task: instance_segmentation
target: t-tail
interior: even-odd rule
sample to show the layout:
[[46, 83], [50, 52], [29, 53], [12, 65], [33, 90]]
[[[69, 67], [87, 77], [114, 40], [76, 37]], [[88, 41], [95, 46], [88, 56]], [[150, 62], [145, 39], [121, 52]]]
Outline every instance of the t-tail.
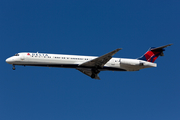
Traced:
[[152, 47], [141, 57], [137, 59], [146, 61], [150, 62], [153, 62], [154, 63], [156, 59], [160, 56], [164, 56], [163, 50], [164, 51], [165, 51], [164, 47], [165, 48], [172, 45], [173, 44], [169, 44], [167, 45], [155, 48], [153, 47]]

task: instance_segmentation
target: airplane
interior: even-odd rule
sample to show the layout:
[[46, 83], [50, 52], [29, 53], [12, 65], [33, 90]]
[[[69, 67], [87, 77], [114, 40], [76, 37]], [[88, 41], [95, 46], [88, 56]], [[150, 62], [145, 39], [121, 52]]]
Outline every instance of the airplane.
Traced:
[[102, 71], [138, 71], [145, 68], [157, 67], [157, 63], [154, 63], [156, 59], [160, 56], [164, 56], [163, 51], [165, 51], [164, 47], [165, 48], [172, 45], [173, 44], [169, 44], [167, 45], [155, 48], [151, 47], [144, 55], [139, 58], [136, 59], [118, 58], [111, 57], [123, 48], [119, 48], [104, 55], [98, 57], [96, 56], [86, 56], [74, 55], [58, 54], [38, 53], [24, 52], [18, 53], [13, 56], [6, 59], [6, 63], [12, 64], [13, 68], [14, 71], [15, 69], [15, 65], [30, 66], [36, 66], [53, 67], [74, 68], [78, 70], [91, 78], [100, 80], [100, 78], [98, 74]]

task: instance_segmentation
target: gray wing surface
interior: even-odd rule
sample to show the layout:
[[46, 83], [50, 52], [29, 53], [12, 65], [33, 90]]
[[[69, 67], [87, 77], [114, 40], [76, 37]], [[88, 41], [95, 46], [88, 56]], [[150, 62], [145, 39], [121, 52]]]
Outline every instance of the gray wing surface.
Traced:
[[118, 51], [122, 49], [123, 48], [119, 48], [115, 50], [106, 54], [96, 58], [92, 60], [86, 62], [79, 65], [79, 67], [84, 67], [82, 68], [78, 68], [76, 69], [87, 75], [91, 77], [92, 78], [96, 79], [100, 79], [98, 75], [100, 71], [99, 72], [98, 68], [103, 68], [106, 63], [111, 59], [113, 55], [117, 53]]
[[112, 56], [120, 50], [123, 48], [118, 48], [120, 49], [117, 49], [104, 55], [89, 61], [81, 64], [78, 66], [82, 67], [80, 66], [85, 67], [93, 67], [97, 68], [98, 67], [103, 68], [103, 67], [112, 57]]
[[[78, 70], [86, 75], [90, 77], [92, 77], [93, 71], [91, 69], [77, 68], [77, 70]], [[99, 75], [98, 77], [98, 73], [96, 73], [93, 78], [96, 79], [100, 80]]]

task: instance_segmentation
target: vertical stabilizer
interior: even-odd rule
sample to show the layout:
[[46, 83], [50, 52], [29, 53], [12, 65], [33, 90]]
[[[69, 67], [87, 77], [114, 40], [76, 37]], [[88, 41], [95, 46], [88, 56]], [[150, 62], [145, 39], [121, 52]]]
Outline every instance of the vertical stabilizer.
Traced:
[[167, 45], [155, 48], [153, 47], [152, 47], [141, 57], [137, 59], [146, 61], [150, 62], [153, 62], [154, 63], [156, 59], [160, 56], [164, 56], [163, 51], [165, 51], [165, 49], [163, 48], [165, 48], [172, 45], [173, 44], [169, 44]]

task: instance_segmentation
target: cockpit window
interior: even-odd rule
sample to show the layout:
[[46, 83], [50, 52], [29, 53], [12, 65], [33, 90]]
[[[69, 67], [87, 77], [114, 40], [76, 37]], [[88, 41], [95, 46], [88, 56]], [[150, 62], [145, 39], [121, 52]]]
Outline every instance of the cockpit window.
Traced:
[[14, 56], [19, 56], [19, 54], [15, 54]]

